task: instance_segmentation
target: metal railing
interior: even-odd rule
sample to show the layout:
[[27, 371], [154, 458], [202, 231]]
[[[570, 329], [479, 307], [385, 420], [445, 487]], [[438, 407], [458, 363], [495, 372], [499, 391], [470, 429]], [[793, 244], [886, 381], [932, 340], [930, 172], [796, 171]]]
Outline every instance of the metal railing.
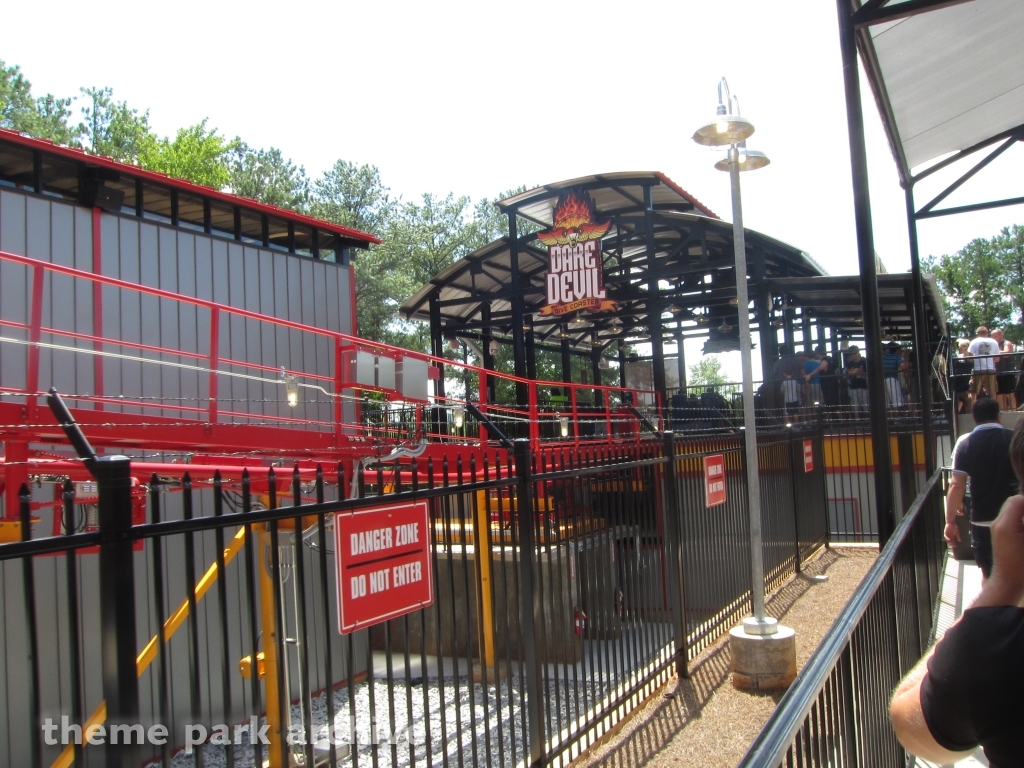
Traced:
[[[749, 550], [742, 453], [735, 437], [693, 440], [666, 435], [610, 444], [565, 444], [532, 452], [528, 440], [515, 443], [514, 462], [469, 449], [453, 458], [362, 466], [354, 476], [326, 476], [320, 467], [242, 477], [239, 482], [193, 480], [184, 465], [179, 476], [153, 475], [142, 490], [150, 522], [132, 527], [131, 462], [123, 458], [87, 460], [99, 474], [99, 530], [76, 534], [83, 508], [70, 481], [60, 487], [60, 535], [32, 540], [32, 515], [40, 509], [23, 485], [20, 508], [23, 542], [0, 545], [0, 564], [7, 596], [2, 607], [4, 717], [10, 737], [0, 749], [0, 766], [138, 765], [145, 759], [179, 765], [287, 763], [292, 750], [309, 764], [330, 758], [348, 765], [566, 765], [628, 713], [750, 609]], [[335, 519], [371, 506], [423, 500], [429, 503], [434, 605], [347, 635], [339, 634], [331, 531]], [[803, 471], [801, 438], [780, 434], [762, 438], [766, 585], [778, 585], [826, 540], [823, 474]], [[85, 730], [165, 726], [166, 744], [63, 744], [64, 725]], [[702, 461], [710, 451], [726, 456], [728, 502], [711, 510], [705, 505]], [[220, 724], [230, 732], [229, 744], [195, 743], [191, 754], [180, 750]], [[244, 726], [251, 724], [270, 739], [253, 745]], [[56, 730], [40, 729], [49, 716]]]
[[933, 634], [940, 576], [946, 549], [943, 536], [941, 469], [926, 484], [820, 645], [791, 686], [739, 765], [744, 768], [786, 766], [861, 766], [906, 765], [907, 756], [890, 726], [888, 713], [890, 694], [900, 679], [922, 656]]

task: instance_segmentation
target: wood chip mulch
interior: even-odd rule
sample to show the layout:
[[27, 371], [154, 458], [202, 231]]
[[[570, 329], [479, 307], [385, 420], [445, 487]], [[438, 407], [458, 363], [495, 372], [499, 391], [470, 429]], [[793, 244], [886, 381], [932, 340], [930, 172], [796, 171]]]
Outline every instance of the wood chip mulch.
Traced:
[[[771, 714], [783, 694], [748, 694], [732, 688], [727, 634], [691, 664], [691, 678], [684, 680], [672, 679], [606, 739], [579, 758], [573, 766], [607, 766], [611, 768], [638, 768], [642, 766], [735, 766]], [[767, 600], [768, 613], [796, 630], [798, 670], [802, 668], [876, 557], [875, 547], [835, 547], [822, 551], [804, 566], [803, 574], [791, 578]], [[817, 584], [808, 577], [826, 573], [828, 580]]]

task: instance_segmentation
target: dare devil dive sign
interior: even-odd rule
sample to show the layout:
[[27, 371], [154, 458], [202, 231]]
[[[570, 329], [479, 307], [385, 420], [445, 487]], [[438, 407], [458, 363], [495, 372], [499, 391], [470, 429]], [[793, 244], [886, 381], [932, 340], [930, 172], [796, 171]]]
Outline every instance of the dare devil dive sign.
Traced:
[[378, 506], [347, 514], [337, 513], [334, 521], [339, 625], [342, 635], [431, 605], [433, 601], [431, 563], [429, 552], [429, 510], [426, 500], [414, 503]]
[[541, 307], [541, 314], [559, 316], [582, 310], [597, 311], [615, 311], [617, 302], [607, 299], [603, 281], [603, 267], [601, 239], [609, 230], [610, 222], [597, 223], [591, 201], [585, 192], [570, 191], [560, 197], [556, 206], [551, 229], [537, 233], [537, 237], [549, 250], [549, 270], [546, 276], [547, 305]]

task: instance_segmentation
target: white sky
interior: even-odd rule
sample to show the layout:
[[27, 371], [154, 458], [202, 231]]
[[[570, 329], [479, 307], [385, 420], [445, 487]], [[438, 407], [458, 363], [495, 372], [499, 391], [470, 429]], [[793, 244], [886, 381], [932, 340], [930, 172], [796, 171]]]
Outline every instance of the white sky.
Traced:
[[[0, 32], [0, 60], [21, 65], [37, 94], [74, 95], [80, 86], [111, 86], [116, 97], [145, 110], [161, 134], [206, 118], [226, 136], [239, 135], [253, 147], [276, 146], [315, 177], [339, 158], [378, 165], [384, 182], [407, 200], [427, 191], [491, 197], [508, 188], [612, 171], [661, 170], [727, 220], [731, 218], [728, 177], [712, 168], [717, 155], [691, 142], [692, 131], [714, 113], [717, 80], [724, 75], [758, 130], [748, 144], [771, 157], [770, 167], [742, 178], [745, 225], [805, 249], [833, 275], [857, 272], [847, 133], [834, 2], [737, 0], [606, 3], [515, 0], [508, 2], [224, 2], [161, 3], [18, 3], [5, 7]], [[871, 94], [863, 83], [876, 249], [890, 271], [906, 271], [909, 264], [904, 198]], [[1024, 221], [1021, 206], [921, 222], [921, 256], [954, 252], [975, 237], [990, 237], [1005, 225]], [[1018, 179], [1024, 176], [1024, 150], [1018, 145], [947, 200], [950, 205], [1021, 195]], [[921, 184], [916, 192], [920, 208], [951, 175]]]

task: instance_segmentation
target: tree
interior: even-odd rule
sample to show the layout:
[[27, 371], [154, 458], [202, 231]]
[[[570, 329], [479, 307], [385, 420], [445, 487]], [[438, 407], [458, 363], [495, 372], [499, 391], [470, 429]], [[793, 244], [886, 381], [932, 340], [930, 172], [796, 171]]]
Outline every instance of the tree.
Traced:
[[293, 162], [284, 158], [281, 150], [272, 147], [266, 150], [255, 150], [240, 139], [235, 138], [228, 162], [230, 190], [235, 194], [257, 200], [264, 203], [303, 212], [309, 206], [310, 186], [304, 167], [295, 167]]
[[59, 144], [77, 146], [78, 130], [69, 124], [71, 99], [57, 97], [47, 94], [37, 99], [31, 95], [31, 84], [23, 75], [18, 65], [8, 66], [0, 59], [0, 127], [20, 131], [37, 138], [48, 139]]
[[973, 240], [953, 255], [945, 255], [937, 259], [930, 257], [925, 260], [924, 269], [933, 273], [943, 296], [951, 326], [956, 334], [971, 336], [979, 325], [995, 326], [1008, 324], [1011, 320], [1013, 306], [1009, 298], [1006, 271], [993, 240], [979, 238]]
[[227, 166], [227, 157], [234, 147], [234, 143], [217, 134], [216, 129], [207, 129], [207, 118], [198, 123], [178, 130], [173, 140], [168, 137], [145, 142], [141, 148], [138, 164], [143, 168], [219, 189], [227, 184], [230, 179], [230, 172]]
[[366, 164], [360, 166], [340, 159], [312, 184], [310, 214], [318, 218], [373, 234], [378, 234], [384, 230], [397, 211], [397, 201], [391, 198], [389, 188], [382, 183], [378, 167]]
[[998, 260], [1002, 266], [1005, 279], [1007, 296], [1013, 306], [1017, 322], [1007, 324], [1005, 329], [1007, 337], [1017, 342], [1024, 341], [1024, 226], [1014, 225], [1004, 228], [993, 240]]
[[129, 107], [125, 101], [115, 102], [111, 88], [82, 88], [81, 92], [88, 102], [82, 109], [84, 121], [79, 128], [80, 135], [87, 140], [86, 149], [94, 154], [107, 156], [121, 162], [139, 164], [143, 154], [152, 152], [151, 146], [158, 141], [149, 123], [149, 111], [141, 114], [137, 110]]
[[688, 372], [688, 385], [693, 386], [716, 386], [726, 383], [726, 378], [721, 372], [721, 362], [716, 355], [703, 356], [696, 364], [689, 367]]

